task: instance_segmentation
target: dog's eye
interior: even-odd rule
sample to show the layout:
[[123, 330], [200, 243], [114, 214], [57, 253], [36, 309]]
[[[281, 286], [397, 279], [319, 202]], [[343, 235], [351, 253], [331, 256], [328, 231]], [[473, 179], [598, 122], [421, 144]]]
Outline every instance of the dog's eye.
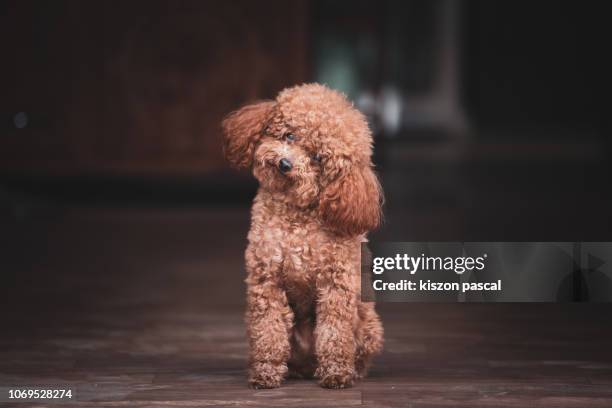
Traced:
[[292, 133], [289, 132], [289, 133], [284, 134], [284, 139], [287, 141], [292, 142], [296, 140], [296, 136]]
[[322, 158], [320, 154], [317, 153], [312, 156], [312, 160], [316, 162], [316, 163], [320, 163], [322, 160]]

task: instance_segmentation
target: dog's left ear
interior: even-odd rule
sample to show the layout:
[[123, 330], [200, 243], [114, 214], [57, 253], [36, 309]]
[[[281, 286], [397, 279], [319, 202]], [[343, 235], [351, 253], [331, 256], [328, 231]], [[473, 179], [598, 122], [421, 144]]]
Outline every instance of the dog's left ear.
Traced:
[[238, 168], [249, 168], [252, 164], [255, 145], [261, 136], [262, 129], [267, 116], [274, 104], [272, 101], [263, 101], [251, 104], [229, 114], [222, 122], [222, 126], [224, 141], [224, 152], [227, 159], [232, 165]]
[[382, 217], [381, 208], [383, 200], [382, 189], [370, 163], [362, 164], [353, 163], [323, 190], [320, 197], [319, 208], [323, 220], [335, 231], [343, 235], [358, 235], [374, 229], [379, 226]]

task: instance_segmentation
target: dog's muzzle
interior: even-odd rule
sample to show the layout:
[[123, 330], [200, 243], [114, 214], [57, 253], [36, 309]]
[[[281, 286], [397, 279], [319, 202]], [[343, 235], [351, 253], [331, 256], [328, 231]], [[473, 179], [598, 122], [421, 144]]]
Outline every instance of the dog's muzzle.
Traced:
[[292, 163], [287, 159], [285, 158], [281, 158], [278, 164], [278, 168], [280, 172], [284, 174], [290, 171], [293, 167]]

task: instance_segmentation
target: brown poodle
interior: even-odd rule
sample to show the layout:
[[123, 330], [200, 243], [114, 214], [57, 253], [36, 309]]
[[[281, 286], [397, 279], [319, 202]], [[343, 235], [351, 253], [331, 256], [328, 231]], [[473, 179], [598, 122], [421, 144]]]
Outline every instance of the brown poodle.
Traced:
[[282, 90], [275, 101], [258, 102], [231, 113], [223, 122], [225, 155], [237, 167], [250, 168], [260, 184], [252, 209], [252, 218], [245, 257], [248, 277], [246, 322], [250, 346], [249, 383], [254, 388], [277, 388], [287, 373], [299, 377], [317, 377], [323, 387], [340, 388], [351, 386], [354, 380], [365, 375], [370, 358], [382, 349], [383, 329], [373, 303], [362, 302], [360, 298], [360, 247], [368, 231], [378, 226], [381, 216], [382, 190], [372, 167], [372, 138], [365, 117], [340, 93], [318, 84], [308, 84]]

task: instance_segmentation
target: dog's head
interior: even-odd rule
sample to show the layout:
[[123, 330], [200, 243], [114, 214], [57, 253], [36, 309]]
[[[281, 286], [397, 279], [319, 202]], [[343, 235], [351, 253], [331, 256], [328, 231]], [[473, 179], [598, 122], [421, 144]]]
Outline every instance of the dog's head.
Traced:
[[307, 84], [283, 90], [274, 101], [263, 101], [246, 106], [230, 114], [223, 122], [224, 148], [227, 159], [236, 167], [251, 168], [262, 187], [273, 192], [282, 192], [282, 199], [299, 208], [317, 208], [323, 221], [336, 232], [345, 235], [360, 234], [377, 227], [381, 218], [382, 192], [371, 162], [372, 148], [372, 137], [365, 118], [342, 94], [319, 84]]

